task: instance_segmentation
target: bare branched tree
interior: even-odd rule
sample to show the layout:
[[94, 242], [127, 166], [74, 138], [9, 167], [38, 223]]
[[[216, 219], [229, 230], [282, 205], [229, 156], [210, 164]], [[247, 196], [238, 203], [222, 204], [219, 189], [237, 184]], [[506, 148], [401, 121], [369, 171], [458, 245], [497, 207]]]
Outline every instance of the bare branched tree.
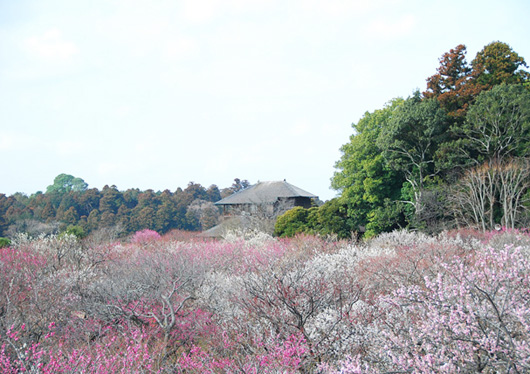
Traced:
[[466, 171], [464, 175], [454, 187], [449, 199], [458, 224], [479, 228], [484, 231], [493, 229], [497, 223], [508, 228], [515, 228], [524, 218], [527, 199], [526, 193], [530, 187], [530, 160], [523, 158], [491, 161]]
[[262, 232], [273, 235], [275, 225], [277, 217], [295, 206], [293, 199], [285, 198], [279, 198], [273, 203], [269, 203], [241, 205], [230, 207], [229, 211], [231, 217], [237, 217], [237, 220], [227, 220], [225, 224], [227, 230], [249, 230]]

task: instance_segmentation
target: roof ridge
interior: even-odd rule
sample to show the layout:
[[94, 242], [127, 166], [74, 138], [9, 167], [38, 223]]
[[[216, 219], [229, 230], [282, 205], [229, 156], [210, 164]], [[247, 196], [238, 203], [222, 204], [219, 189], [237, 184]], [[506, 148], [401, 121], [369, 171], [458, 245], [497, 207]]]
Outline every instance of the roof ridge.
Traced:
[[295, 186], [290, 184], [291, 183], [288, 183], [284, 178], [283, 183], [286, 184], [287, 188], [289, 189], [291, 193], [296, 194], [300, 192], [298, 191], [297, 191]]
[[250, 186], [224, 198], [214, 204], [220, 205], [237, 204], [252, 204], [269, 203], [274, 201], [278, 198], [301, 197], [307, 197], [312, 198], [317, 196], [309, 192], [295, 186], [289, 183], [285, 180], [273, 181], [262, 181]]

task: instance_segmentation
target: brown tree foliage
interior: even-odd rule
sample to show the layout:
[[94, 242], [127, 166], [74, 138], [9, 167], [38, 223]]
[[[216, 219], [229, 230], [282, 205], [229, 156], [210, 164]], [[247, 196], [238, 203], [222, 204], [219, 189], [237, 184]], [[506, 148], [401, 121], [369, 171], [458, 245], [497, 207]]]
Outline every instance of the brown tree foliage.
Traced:
[[480, 93], [502, 83], [511, 84], [520, 84], [528, 81], [530, 74], [521, 68], [527, 67], [525, 60], [520, 56], [506, 43], [496, 41], [487, 45], [479, 52], [469, 65], [466, 60], [467, 49], [465, 45], [461, 44], [443, 54], [439, 60], [441, 65], [437, 68], [437, 73], [427, 79], [427, 90], [422, 94], [427, 98], [436, 97], [443, 108], [447, 110], [449, 115], [458, 119], [463, 119], [469, 106]]
[[465, 58], [467, 51], [465, 45], [461, 44], [443, 55], [440, 59], [440, 65], [437, 70], [437, 74], [432, 76], [427, 79], [427, 90], [422, 94], [427, 98], [436, 97], [443, 108], [452, 116], [458, 118], [463, 118], [469, 105], [478, 94], [487, 87], [478, 84], [473, 78], [473, 71], [469, 66]]

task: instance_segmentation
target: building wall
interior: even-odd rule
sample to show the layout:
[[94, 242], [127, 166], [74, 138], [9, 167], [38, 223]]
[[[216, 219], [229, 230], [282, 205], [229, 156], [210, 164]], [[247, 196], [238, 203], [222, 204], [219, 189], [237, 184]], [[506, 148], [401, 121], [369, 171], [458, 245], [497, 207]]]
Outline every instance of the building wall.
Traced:
[[288, 210], [296, 206], [300, 206], [304, 208], [311, 208], [311, 199], [306, 197], [297, 197], [295, 198], [280, 198], [273, 204], [241, 204], [223, 205], [223, 216], [230, 216], [239, 215], [244, 212], [251, 215], [262, 216], [269, 218], [275, 217], [282, 214]]

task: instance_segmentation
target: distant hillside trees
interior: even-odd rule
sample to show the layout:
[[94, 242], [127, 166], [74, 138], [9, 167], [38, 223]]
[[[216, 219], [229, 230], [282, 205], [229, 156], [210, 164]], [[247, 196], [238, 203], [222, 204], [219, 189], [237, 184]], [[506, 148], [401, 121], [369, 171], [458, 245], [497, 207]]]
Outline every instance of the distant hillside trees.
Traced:
[[[121, 191], [115, 186], [104, 186], [102, 190], [95, 188], [89, 189], [87, 184], [83, 179], [66, 174], [60, 174], [54, 179], [54, 183], [47, 188], [45, 193], [39, 192], [29, 197], [20, 193], [9, 196], [0, 193], [0, 236], [11, 236], [18, 232], [25, 232], [33, 235], [63, 231], [69, 227], [73, 230], [82, 230], [85, 235], [98, 229], [118, 227], [123, 234], [133, 233], [140, 230], [148, 229], [163, 233], [176, 229], [195, 231], [209, 228], [216, 224], [219, 218], [219, 211], [212, 203], [221, 199], [221, 191], [215, 184], [207, 188], [191, 181], [185, 189], [179, 188], [174, 192], [168, 190], [160, 191], [132, 189]], [[223, 189], [223, 194], [227, 196], [248, 184], [248, 181], [236, 178], [234, 183], [231, 187]]]
[[286, 236], [302, 232], [333, 232], [341, 236], [350, 236], [355, 232], [363, 232], [370, 237], [402, 226], [431, 232], [466, 224], [486, 231], [498, 225], [512, 228], [522, 226], [529, 223], [530, 177], [527, 166], [530, 158], [530, 75], [525, 69], [527, 62], [505, 43], [493, 42], [484, 47], [468, 65], [466, 58], [466, 46], [460, 45], [441, 56], [437, 73], [427, 79], [427, 90], [421, 94], [417, 92], [407, 99], [394, 99], [381, 109], [366, 113], [353, 127], [354, 132], [347, 143], [341, 147], [342, 156], [335, 166], [337, 170], [332, 179], [332, 187], [341, 194], [334, 202], [337, 212], [346, 215], [339, 226], [326, 220], [317, 230], [308, 217], [316, 212], [288, 212], [278, 219], [277, 234]]

